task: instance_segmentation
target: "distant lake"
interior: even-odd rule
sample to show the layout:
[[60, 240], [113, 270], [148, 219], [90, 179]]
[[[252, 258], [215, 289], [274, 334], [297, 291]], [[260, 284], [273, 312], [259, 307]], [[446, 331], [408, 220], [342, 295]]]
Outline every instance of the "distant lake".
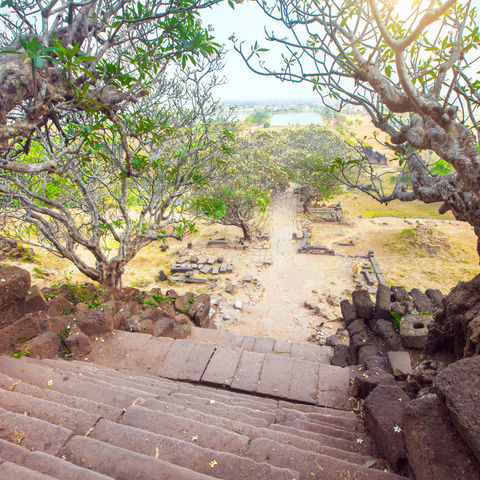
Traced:
[[[286, 113], [273, 113], [270, 122], [271, 126], [292, 126], [299, 125], [303, 126], [312, 124], [321, 125], [323, 124], [323, 120], [320, 114], [313, 112], [290, 112]], [[239, 120], [244, 120], [249, 114], [238, 114]]]

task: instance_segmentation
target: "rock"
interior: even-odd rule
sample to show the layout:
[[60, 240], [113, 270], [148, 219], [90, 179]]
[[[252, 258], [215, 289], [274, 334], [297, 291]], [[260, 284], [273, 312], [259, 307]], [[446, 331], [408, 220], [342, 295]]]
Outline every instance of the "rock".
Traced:
[[86, 355], [90, 353], [92, 348], [90, 338], [81, 331], [76, 332], [71, 334], [65, 338], [65, 344], [71, 354], [75, 355], [76, 357], [80, 357]]
[[352, 364], [352, 357], [350, 349], [348, 345], [343, 344], [339, 344], [334, 347], [334, 351], [333, 355], [330, 359], [330, 364], [335, 366], [344, 367], [348, 366], [348, 365]]
[[334, 334], [335, 335], [331, 335], [326, 338], [325, 345], [328, 346], [334, 347], [337, 345], [343, 344], [338, 335]]
[[156, 277], [156, 280], [159, 281], [165, 281], [169, 278], [168, 277], [165, 272], [164, 269], [160, 269]]
[[57, 357], [58, 352], [61, 345], [58, 335], [50, 331], [46, 331], [31, 340], [25, 345], [28, 349], [31, 357], [40, 359], [45, 358], [53, 358]]
[[177, 292], [175, 290], [171, 289], [170, 289], [166, 291], [165, 296], [173, 300], [174, 300], [179, 296]]
[[439, 351], [450, 353], [457, 359], [464, 357], [480, 354], [480, 300], [480, 274], [468, 282], [461, 282], [444, 298], [441, 308], [436, 311], [434, 322], [430, 325], [426, 348], [427, 353], [432, 353]]
[[142, 320], [142, 318], [138, 315], [133, 315], [127, 318], [126, 317], [125, 324], [126, 330], [132, 332], [136, 332], [138, 331], [137, 327], [138, 325]]
[[173, 319], [168, 317], [163, 317], [153, 324], [153, 336], [157, 337], [160, 336], [170, 336], [175, 326]]
[[388, 286], [383, 284], [379, 284], [377, 288], [376, 298], [375, 315], [375, 319], [379, 319], [390, 320], [391, 316], [392, 305], [391, 298], [391, 290]]
[[150, 319], [144, 319], [137, 323], [135, 331], [138, 333], [151, 334], [153, 333], [153, 321]]
[[400, 380], [404, 380], [412, 373], [412, 369], [409, 352], [403, 351], [391, 351], [387, 353], [387, 357], [389, 361], [392, 372], [395, 377]]
[[245, 275], [247, 276], [243, 277], [242, 282], [247, 283], [249, 283], [253, 281], [254, 279], [255, 278], [251, 275]]
[[350, 342], [350, 346], [352, 351], [352, 354], [356, 357], [360, 348], [364, 346], [372, 344], [368, 337], [367, 331], [363, 329], [363, 331], [351, 336]]
[[193, 292], [188, 292], [183, 295], [175, 299], [175, 308], [178, 312], [182, 313], [186, 313], [188, 309], [193, 302], [195, 298], [195, 296]]
[[356, 318], [356, 314], [354, 306], [347, 300], [341, 300], [340, 304], [342, 315], [343, 318], [346, 326], [350, 323]]
[[[85, 303], [81, 302], [76, 305], [75, 304], [74, 310], [75, 314], [79, 313], [80, 312], [85, 312], [90, 310], [88, 306]], [[68, 311], [65, 311], [63, 314], [68, 314]], [[60, 316], [62, 313], [59, 313]], [[50, 312], [50, 309], [49, 310]], [[47, 312], [48, 314], [48, 311]]]
[[149, 319], [153, 322], [157, 321], [160, 317], [164, 316], [165, 313], [170, 314], [171, 314], [171, 310], [167, 313], [165, 310], [157, 308], [157, 307], [150, 306], [140, 313], [139, 315], [141, 319], [145, 320]]
[[425, 291], [425, 295], [432, 301], [433, 307], [435, 309], [441, 307], [444, 297], [443, 293], [438, 289], [428, 289]]
[[243, 302], [239, 300], [236, 300], [233, 305], [235, 309], [239, 310], [243, 310]]
[[170, 338], [179, 339], [184, 339], [188, 337], [189, 333], [189, 329], [187, 325], [185, 324], [175, 324], [170, 334], [169, 335]]
[[[395, 312], [397, 315], [402, 316], [406, 315], [408, 313], [407, 308], [404, 303], [398, 302], [392, 302], [391, 305], [391, 311]], [[391, 314], [389, 318], [385, 318], [385, 320], [390, 320], [391, 318]]]
[[221, 256], [217, 258], [217, 262], [221, 264], [222, 264], [224, 260], [225, 259]]
[[376, 346], [372, 345], [367, 345], [360, 347], [358, 353], [358, 364], [366, 366], [368, 359], [375, 356], [375, 357], [379, 355], [379, 352]]
[[0, 310], [4, 309], [18, 301], [25, 299], [31, 287], [31, 279], [30, 274], [27, 270], [14, 266], [0, 267]]
[[364, 410], [367, 427], [375, 442], [377, 448], [390, 463], [395, 471], [400, 472], [406, 469], [407, 463], [407, 454], [402, 429], [402, 421], [406, 405], [408, 404], [409, 398], [399, 387], [380, 384], [369, 394], [365, 401]]
[[423, 360], [413, 371], [407, 378], [407, 384], [410, 392], [414, 395], [421, 389], [431, 389], [433, 385], [433, 381], [438, 372], [444, 365], [440, 362], [429, 360]]
[[191, 320], [198, 326], [208, 328], [206, 324], [210, 324], [209, 320], [210, 302], [210, 297], [207, 293], [203, 293], [198, 295], [195, 300], [190, 307], [187, 313]]
[[392, 323], [389, 321], [380, 319], [376, 323], [375, 330], [385, 341], [387, 349], [392, 350], [402, 350], [402, 342], [400, 337], [393, 327]]
[[126, 316], [124, 312], [119, 312], [113, 316], [113, 329], [124, 329], [126, 326]]
[[403, 429], [406, 447], [410, 466], [417, 480], [430, 480], [434, 479], [455, 480], [479, 480], [480, 465], [457, 431], [449, 417], [444, 404], [433, 393], [414, 400], [406, 406], [403, 418]]
[[373, 368], [366, 370], [354, 378], [352, 395], [355, 397], [365, 399], [376, 386], [382, 384], [395, 385], [395, 380], [393, 376], [379, 367], [373, 367]]
[[419, 289], [415, 288], [410, 291], [410, 295], [412, 298], [417, 312], [421, 313], [425, 312], [432, 313], [433, 309], [433, 305], [431, 300], [422, 292]]
[[411, 299], [407, 291], [404, 287], [400, 286], [392, 286], [391, 289], [394, 301], [402, 303], [411, 301]]
[[15, 322], [0, 330], [0, 352], [4, 352], [13, 345], [26, 341], [37, 335], [41, 332], [40, 324], [43, 319], [44, 323], [46, 320], [45, 316], [41, 313], [35, 313], [31, 314], [28, 314]]
[[357, 318], [361, 318], [365, 320], [371, 320], [374, 316], [374, 305], [371, 299], [369, 292], [363, 289], [361, 290], [355, 290], [352, 294], [353, 303], [354, 305]]
[[25, 313], [32, 313], [43, 310], [47, 307], [47, 302], [42, 293], [40, 289], [37, 285], [33, 285], [24, 301], [25, 303], [24, 307]]
[[159, 304], [159, 309], [166, 314], [172, 316], [172, 317], [176, 315], [177, 311], [175, 309], [174, 304], [172, 301], [168, 300], [162, 300]]
[[347, 329], [351, 337], [352, 337], [357, 334], [363, 332], [366, 334], [366, 326], [364, 320], [360, 319], [357, 319], [350, 323], [347, 327]]
[[338, 298], [331, 294], [327, 296], [326, 301], [329, 305], [335, 307], [337, 306], [339, 302], [338, 303]]
[[184, 314], [177, 314], [174, 318], [175, 323], [179, 325], [186, 325], [189, 323], [190, 319], [189, 319], [188, 315]]
[[425, 314], [409, 314], [404, 316], [400, 322], [400, 336], [402, 340], [402, 343], [405, 348], [422, 349], [425, 347], [428, 334], [428, 326], [433, 320], [432, 316]]
[[225, 292], [230, 294], [234, 293], [234, 286], [230, 283], [226, 285]]
[[479, 462], [480, 460], [480, 356], [477, 356], [469, 358], [463, 359], [451, 364], [439, 373], [435, 379], [434, 384], [436, 391], [440, 398], [444, 400], [450, 416], [458, 431]]
[[[370, 369], [374, 367], [379, 367], [386, 371], [388, 370], [388, 362], [386, 358], [380, 355], [376, 355], [378, 356], [370, 356], [365, 362], [365, 367], [366, 369]], [[359, 354], [362, 353], [360, 349]], [[368, 347], [363, 347], [365, 348], [369, 347], [367, 346]]]
[[53, 317], [57, 316], [66, 315], [72, 313], [74, 310], [73, 304], [62, 295], [55, 297], [52, 301], [48, 302], [47, 306], [47, 310], [46, 312], [49, 316]]
[[51, 317], [47, 316], [41, 320], [40, 324], [42, 331], [50, 330], [52, 332], [57, 335], [64, 331], [68, 326], [72, 326], [74, 319], [72, 316], [68, 316], [62, 315], [63, 316]]
[[83, 333], [89, 336], [110, 332], [113, 330], [113, 312], [111, 308], [103, 308], [99, 309], [90, 309], [90, 310], [77, 313], [76, 318], [76, 323]]

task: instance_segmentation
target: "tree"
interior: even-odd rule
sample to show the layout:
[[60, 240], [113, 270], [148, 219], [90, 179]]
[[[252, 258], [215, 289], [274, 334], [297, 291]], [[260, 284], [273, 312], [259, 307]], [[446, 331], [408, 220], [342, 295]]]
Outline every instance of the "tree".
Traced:
[[[200, 21], [198, 11], [214, 4], [220, 0], [183, 0], [176, 2], [153, 0], [138, 2], [131, 0], [3, 0], [1, 4], [0, 21], [0, 89], [0, 167], [11, 171], [35, 173], [64, 171], [87, 141], [84, 130], [69, 128], [83, 114], [96, 116], [100, 110], [107, 121], [117, 125], [122, 143], [125, 139], [120, 113], [147, 94], [164, 75], [169, 65], [175, 63], [185, 68], [187, 64], [194, 64], [200, 56], [214, 55], [219, 49]], [[25, 163], [24, 159], [34, 144], [42, 144], [44, 151], [43, 155]], [[134, 170], [126, 148], [126, 173], [130, 176]]]
[[[73, 262], [83, 274], [107, 287], [119, 287], [125, 265], [144, 247], [155, 241], [164, 242], [171, 238], [179, 239], [194, 229], [194, 225], [183, 213], [194, 192], [203, 187], [217, 175], [224, 158], [228, 158], [229, 124], [220, 114], [220, 108], [210, 95], [218, 82], [214, 74], [222, 66], [219, 58], [197, 61], [196, 70], [178, 69], [151, 86], [151, 93], [116, 114], [114, 122], [104, 110], [77, 113], [70, 116], [71, 122], [63, 124], [63, 129], [76, 138], [74, 148], [63, 152], [61, 160], [68, 168], [40, 172], [0, 170], [0, 208], [7, 232], [26, 243], [42, 247]], [[48, 157], [50, 145], [57, 146], [54, 138], [46, 142], [32, 140], [27, 154], [17, 160], [19, 165], [35, 165], [36, 160]]]
[[[469, 0], [415, 0], [402, 9], [403, 2], [376, 0], [355, 1], [341, 0], [304, 2], [299, 0], [257, 1], [259, 8], [285, 29], [281, 33], [267, 32], [266, 39], [282, 48], [282, 63], [279, 67], [273, 60], [265, 61], [266, 50], [256, 43], [248, 53], [240, 42], [235, 46], [252, 70], [265, 75], [271, 75], [294, 82], [309, 82], [322, 97], [324, 103], [338, 110], [349, 104], [363, 107], [376, 127], [390, 136], [387, 144], [396, 155], [401, 166], [411, 175], [411, 188], [399, 181], [390, 193], [383, 190], [380, 180], [368, 164], [357, 163], [358, 167], [370, 176], [374, 183], [362, 189], [385, 204], [396, 199], [406, 201], [418, 199], [427, 203], [441, 202], [440, 213], [451, 210], [456, 219], [471, 223], [478, 238], [477, 249], [480, 255], [480, 155], [478, 147], [480, 129], [478, 115], [480, 100], [480, 82], [474, 77], [480, 46], [477, 7]], [[432, 172], [431, 167], [439, 158], [451, 167], [451, 171]], [[429, 163], [422, 153], [426, 151], [435, 154], [433, 163]]]
[[260, 213], [264, 213], [269, 203], [271, 193], [285, 186], [288, 180], [286, 173], [282, 170], [279, 157], [272, 154], [269, 150], [276, 145], [279, 134], [274, 132], [258, 130], [253, 133], [236, 139], [230, 160], [224, 167], [220, 181], [212, 182], [198, 193], [192, 204], [195, 213], [224, 225], [236, 226], [242, 229], [244, 239], [248, 241], [252, 239], [252, 221]]

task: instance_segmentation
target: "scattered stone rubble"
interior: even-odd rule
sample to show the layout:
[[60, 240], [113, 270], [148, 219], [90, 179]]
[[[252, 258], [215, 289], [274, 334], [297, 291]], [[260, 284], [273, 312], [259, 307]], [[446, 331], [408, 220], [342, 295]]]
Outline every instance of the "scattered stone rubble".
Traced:
[[379, 451], [390, 463], [397, 473], [414, 476], [416, 480], [447, 479], [477, 480], [480, 468], [480, 357], [465, 358], [446, 366], [437, 360], [425, 359], [419, 363], [420, 354], [428, 344], [429, 330], [435, 322], [433, 315], [443, 313], [447, 299], [437, 290], [428, 290], [424, 293], [415, 288], [409, 292], [403, 287], [390, 287], [380, 283], [374, 303], [367, 290], [357, 290], [352, 293], [352, 302], [343, 299], [341, 306], [345, 330], [340, 333], [348, 332], [349, 344], [339, 340], [338, 335], [328, 337], [326, 343], [335, 349], [330, 364], [344, 367], [350, 365], [353, 370], [352, 395], [364, 401], [364, 412], [366, 423]]
[[320, 221], [329, 222], [342, 222], [344, 217], [340, 201], [338, 204], [332, 205], [327, 206], [326, 204], [322, 204], [321, 206], [313, 205], [308, 208], [308, 212], [310, 216], [314, 222], [322, 222]]

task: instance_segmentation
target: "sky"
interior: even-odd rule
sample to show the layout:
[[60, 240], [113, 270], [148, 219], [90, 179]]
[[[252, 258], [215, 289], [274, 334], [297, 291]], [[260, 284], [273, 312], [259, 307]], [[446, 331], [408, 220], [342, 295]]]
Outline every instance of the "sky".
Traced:
[[206, 25], [210, 24], [214, 29], [212, 33], [218, 42], [226, 45], [228, 51], [226, 57], [226, 63], [223, 73], [227, 81], [225, 85], [218, 87], [215, 93], [217, 97], [226, 102], [247, 101], [299, 101], [320, 102], [318, 94], [313, 93], [311, 85], [305, 84], [294, 84], [270, 77], [265, 77], [251, 72], [239, 54], [234, 50], [229, 38], [233, 33], [240, 40], [244, 40], [247, 48], [257, 40], [261, 46], [268, 46], [264, 38], [264, 29], [265, 25], [270, 31], [273, 27], [276, 31], [281, 30], [281, 26], [269, 20], [255, 2], [250, 1], [235, 5], [235, 9], [229, 7], [227, 1], [201, 12], [201, 17]]

